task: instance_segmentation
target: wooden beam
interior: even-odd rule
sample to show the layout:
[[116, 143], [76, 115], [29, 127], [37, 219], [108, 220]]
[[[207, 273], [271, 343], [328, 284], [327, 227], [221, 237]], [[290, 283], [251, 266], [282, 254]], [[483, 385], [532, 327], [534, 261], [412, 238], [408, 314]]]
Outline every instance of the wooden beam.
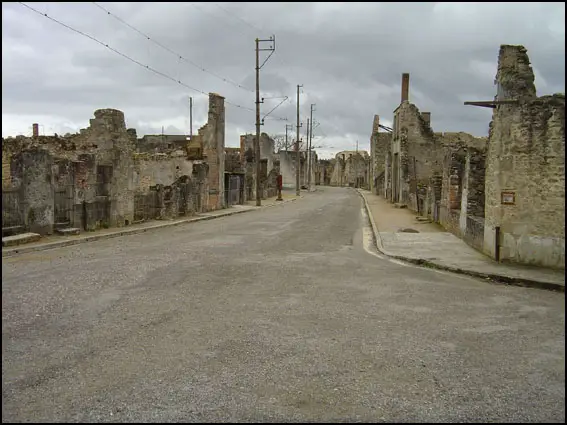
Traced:
[[518, 100], [501, 100], [499, 101], [494, 100], [490, 101], [468, 101], [464, 102], [464, 105], [476, 106], [494, 108], [499, 105], [516, 104], [518, 103]]

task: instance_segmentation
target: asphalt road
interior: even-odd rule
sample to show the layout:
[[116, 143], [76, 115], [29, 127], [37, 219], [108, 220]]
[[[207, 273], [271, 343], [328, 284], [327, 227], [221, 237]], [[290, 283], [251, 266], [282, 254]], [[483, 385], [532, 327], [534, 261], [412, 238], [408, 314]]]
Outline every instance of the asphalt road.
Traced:
[[388, 261], [369, 253], [368, 225], [361, 210], [361, 200], [353, 189], [327, 188], [295, 202], [263, 210], [131, 236], [100, 241], [2, 259], [2, 421], [150, 421], [326, 422], [383, 421], [412, 422], [438, 421], [565, 422], [565, 294], [535, 289], [501, 286], [474, 279]]

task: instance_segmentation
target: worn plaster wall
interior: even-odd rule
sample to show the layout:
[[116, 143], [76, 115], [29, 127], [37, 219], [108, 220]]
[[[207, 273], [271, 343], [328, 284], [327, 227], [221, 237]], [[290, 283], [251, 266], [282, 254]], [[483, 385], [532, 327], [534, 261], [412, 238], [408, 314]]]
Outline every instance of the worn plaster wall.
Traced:
[[[287, 151], [281, 150], [275, 155], [279, 156], [280, 164], [280, 172], [282, 175], [282, 184], [284, 188], [295, 189], [296, 187], [296, 171], [297, 155], [295, 151]], [[304, 177], [306, 173], [306, 164], [304, 152], [300, 152], [300, 186], [304, 180]]]
[[[517, 104], [500, 104], [494, 110], [489, 135], [486, 171], [486, 195], [484, 239], [484, 250], [488, 254], [495, 257], [498, 241], [500, 260], [565, 269], [565, 94], [536, 97], [533, 73], [526, 50], [523, 46], [500, 46], [497, 76], [497, 100], [517, 100]], [[503, 204], [502, 193], [508, 193], [514, 197], [513, 204]], [[500, 239], [496, 241], [496, 228], [500, 228]]]

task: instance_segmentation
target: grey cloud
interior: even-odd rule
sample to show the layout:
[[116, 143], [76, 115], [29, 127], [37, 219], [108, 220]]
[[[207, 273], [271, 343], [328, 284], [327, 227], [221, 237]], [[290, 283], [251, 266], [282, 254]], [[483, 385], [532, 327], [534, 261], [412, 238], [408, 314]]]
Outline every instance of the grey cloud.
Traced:
[[[431, 111], [434, 131], [465, 131], [478, 135], [487, 135], [491, 110], [463, 106], [463, 100], [491, 99], [494, 94], [493, 82], [499, 45], [507, 43], [525, 45], [538, 75], [547, 83], [539, 86], [538, 94], [565, 90], [564, 4], [556, 3], [281, 3], [234, 3], [103, 3], [104, 7], [175, 52], [215, 73], [250, 89], [254, 88], [254, 38], [276, 34], [276, 51], [261, 71], [262, 116], [281, 101], [267, 97], [289, 96], [290, 100], [281, 105], [269, 118], [285, 117], [295, 125], [296, 84], [304, 84], [301, 96], [301, 120], [305, 122], [311, 102], [318, 104], [314, 119], [321, 124], [316, 134], [328, 136], [321, 142], [335, 150], [350, 149], [357, 138], [367, 144], [374, 114], [379, 114], [384, 122], [389, 122], [400, 99], [401, 72], [411, 72], [410, 98], [423, 111]], [[106, 107], [123, 109], [129, 126], [136, 126], [139, 134], [160, 132], [163, 124], [170, 132], [187, 132], [188, 96], [195, 97], [194, 131], [206, 121], [207, 97], [143, 69], [101, 46], [15, 4], [3, 3], [2, 29], [3, 41], [3, 115], [51, 115], [83, 126], [95, 109]], [[254, 93], [240, 89], [183, 61], [160, 48], [90, 3], [32, 3], [33, 7], [94, 36], [131, 57], [202, 91], [219, 93], [232, 103], [254, 109]], [[227, 145], [237, 146], [239, 131], [254, 132], [254, 113], [226, 104]], [[285, 122], [267, 118], [262, 130], [272, 134], [285, 132]]]

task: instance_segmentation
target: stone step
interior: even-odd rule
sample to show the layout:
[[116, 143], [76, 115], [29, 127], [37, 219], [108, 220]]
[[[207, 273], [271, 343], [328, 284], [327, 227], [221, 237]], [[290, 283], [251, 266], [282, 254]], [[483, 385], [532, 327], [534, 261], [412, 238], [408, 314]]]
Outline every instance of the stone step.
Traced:
[[2, 239], [2, 246], [4, 247], [15, 246], [19, 245], [38, 241], [42, 237], [36, 233], [23, 233], [21, 234], [4, 237]]
[[78, 228], [60, 228], [62, 229], [57, 229], [56, 232], [61, 235], [67, 236], [72, 235], [76, 235], [80, 234], [80, 229]]

